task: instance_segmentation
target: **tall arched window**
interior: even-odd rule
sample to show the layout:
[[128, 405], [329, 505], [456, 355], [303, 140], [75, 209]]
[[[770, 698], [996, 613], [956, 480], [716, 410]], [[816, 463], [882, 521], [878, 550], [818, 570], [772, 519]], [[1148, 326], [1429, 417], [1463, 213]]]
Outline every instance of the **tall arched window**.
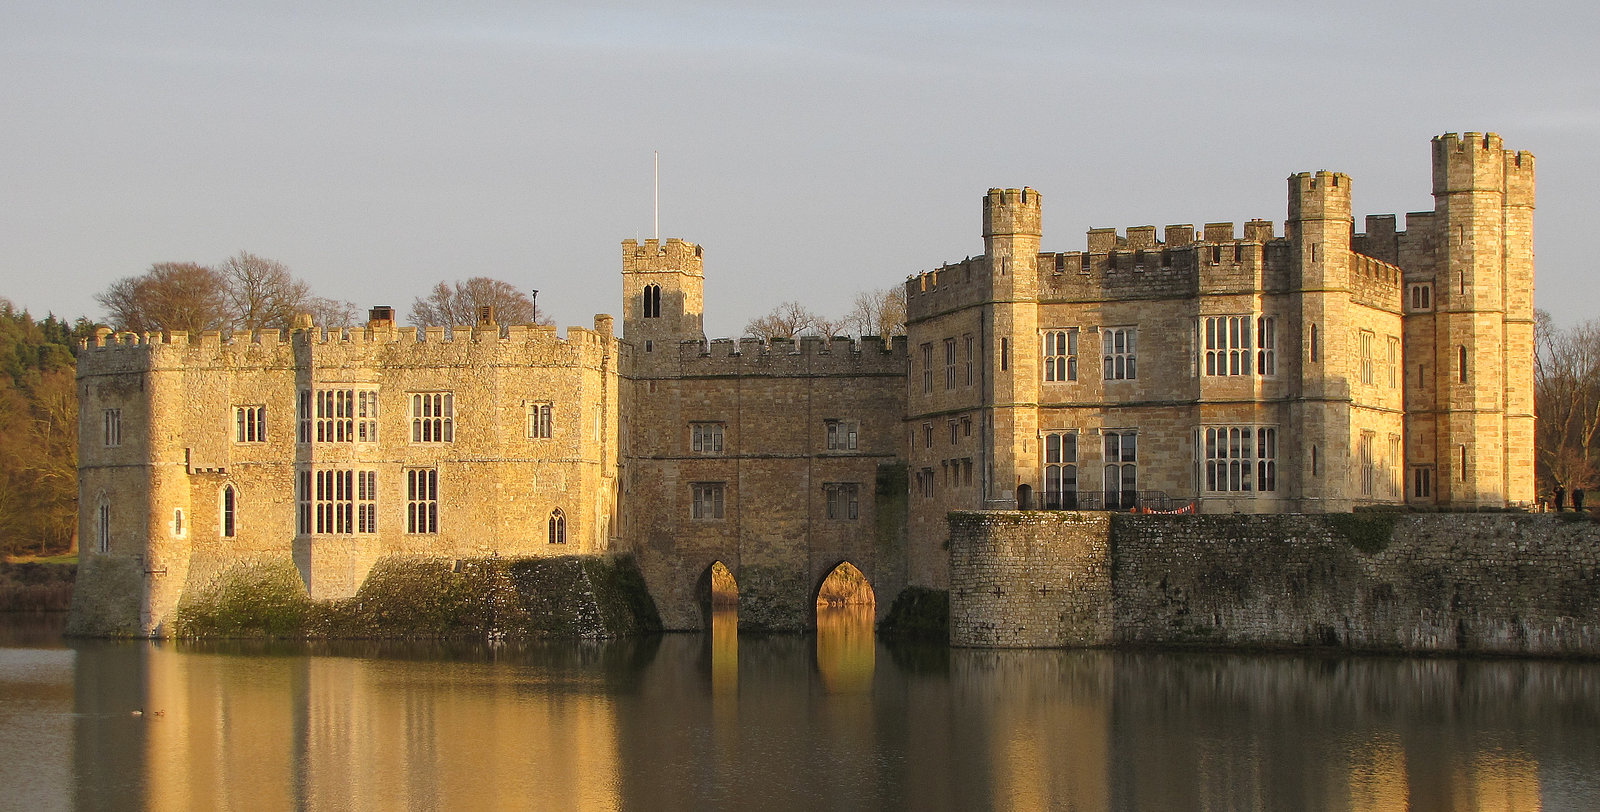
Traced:
[[221, 537], [226, 538], [234, 538], [236, 534], [236, 492], [232, 484], [224, 486], [221, 495]]
[[656, 318], [661, 316], [661, 291], [658, 285], [651, 284], [644, 287], [642, 302], [643, 318]]
[[550, 514], [548, 527], [549, 539], [549, 544], [566, 544], [566, 533], [565, 518], [563, 513], [558, 507]]
[[102, 498], [99, 503], [97, 513], [96, 531], [97, 549], [101, 554], [109, 553], [111, 529], [110, 505]]

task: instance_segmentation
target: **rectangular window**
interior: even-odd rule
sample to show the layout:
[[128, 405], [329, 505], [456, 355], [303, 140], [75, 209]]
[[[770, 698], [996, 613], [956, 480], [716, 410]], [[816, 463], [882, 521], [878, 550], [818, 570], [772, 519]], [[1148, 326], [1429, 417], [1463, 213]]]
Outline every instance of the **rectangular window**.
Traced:
[[974, 381], [974, 338], [969, 334], [963, 337], [965, 357], [965, 385], [971, 386]]
[[1391, 389], [1398, 388], [1400, 345], [1399, 339], [1391, 336], [1387, 338], [1386, 359], [1386, 368], [1388, 385]]
[[957, 445], [959, 436], [959, 422], [953, 418], [946, 422], [949, 430], [950, 442], [951, 445]]
[[1269, 316], [1261, 316], [1256, 318], [1257, 334], [1257, 359], [1256, 370], [1258, 375], [1267, 376], [1272, 376], [1276, 374], [1275, 361], [1275, 317]]
[[234, 410], [235, 414], [235, 442], [240, 443], [253, 443], [266, 442], [266, 405], [254, 405], [252, 406], [236, 406]]
[[1362, 431], [1359, 438], [1358, 455], [1358, 463], [1360, 471], [1360, 495], [1371, 497], [1374, 493], [1376, 474], [1374, 454], [1375, 432]]
[[98, 506], [96, 527], [97, 551], [103, 555], [109, 552], [111, 533], [110, 505], [106, 503], [102, 503]]
[[1124, 328], [1107, 328], [1102, 331], [1104, 374], [1106, 380], [1136, 379], [1136, 329], [1131, 327]]
[[1374, 370], [1373, 347], [1374, 334], [1370, 331], [1362, 330], [1359, 334], [1360, 378], [1362, 384], [1370, 385], [1374, 383]]
[[1413, 496], [1417, 498], [1432, 498], [1432, 468], [1418, 467], [1413, 470]]
[[855, 483], [830, 483], [825, 486], [826, 494], [826, 515], [828, 519], [849, 520], [858, 520], [859, 508], [859, 485]]
[[1132, 431], [1115, 431], [1104, 434], [1104, 459], [1105, 463], [1103, 483], [1104, 497], [1104, 507], [1111, 510], [1133, 508], [1137, 503], [1137, 472], [1136, 433]]
[[106, 447], [120, 447], [121, 437], [120, 409], [106, 409], [103, 414], [103, 442]]
[[724, 483], [694, 483], [692, 487], [692, 518], [696, 520], [716, 520], [724, 518]]
[[1247, 376], [1252, 374], [1254, 351], [1253, 319], [1249, 316], [1204, 317], [1204, 342], [1205, 348], [1204, 367], [1207, 376]]
[[1392, 498], [1403, 498], [1403, 484], [1400, 478], [1400, 465], [1402, 454], [1402, 446], [1401, 435], [1391, 433], [1388, 437], [1388, 456], [1386, 460], [1386, 475], [1385, 480], [1387, 495]]
[[957, 343], [955, 338], [946, 338], [944, 342], [945, 368], [945, 390], [954, 390], [957, 382]]
[[962, 437], [970, 437], [971, 435], [972, 420], [970, 416], [963, 415], [960, 420], [962, 431]]
[[448, 392], [436, 392], [432, 393], [411, 393], [411, 443], [440, 443], [453, 441], [453, 394]]
[[322, 535], [334, 535], [376, 532], [376, 509], [375, 472], [343, 470], [300, 471], [300, 532]]
[[1044, 508], [1048, 510], [1077, 510], [1077, 434], [1069, 432], [1045, 434], [1044, 439], [1045, 458], [1044, 479]]
[[1078, 327], [1062, 330], [1048, 331], [1044, 332], [1044, 359], [1045, 373], [1044, 378], [1046, 382], [1065, 382], [1078, 380]]
[[923, 423], [924, 443], [925, 448], [931, 448], [933, 444], [933, 423]]
[[1000, 368], [1003, 372], [1009, 369], [1010, 339], [1002, 337], [1000, 343]]
[[1431, 294], [1431, 284], [1422, 283], [1409, 285], [1410, 309], [1414, 311], [1427, 311], [1432, 309]]
[[962, 462], [964, 486], [972, 486], [972, 480], [973, 462], [971, 457], [964, 458]]
[[[308, 445], [312, 440], [312, 404], [313, 392], [307, 388], [298, 391], [297, 410], [297, 442]], [[308, 529], [302, 532], [309, 533]]]
[[438, 532], [438, 469], [428, 468], [406, 469], [407, 527], [407, 534], [434, 534]]
[[923, 393], [931, 393], [932, 387], [933, 347], [931, 343], [925, 343], [921, 345], [923, 388]]
[[1207, 427], [1204, 431], [1204, 453], [1205, 489], [1210, 492], [1275, 492], [1276, 454], [1276, 429], [1271, 427]]
[[934, 496], [935, 482], [935, 475], [933, 469], [929, 468], [924, 468], [918, 471], [916, 483], [918, 494], [923, 498], [931, 498]]
[[528, 439], [550, 439], [552, 435], [552, 404], [544, 402], [533, 402], [527, 404], [526, 419], [527, 423], [526, 432]]
[[301, 390], [300, 436], [302, 442], [308, 442], [314, 430], [315, 441], [319, 443], [375, 442], [377, 438], [377, 392], [370, 390], [340, 389]]
[[707, 455], [722, 455], [723, 449], [724, 427], [722, 423], [706, 422], [691, 423], [691, 449], [693, 453]]
[[858, 423], [853, 421], [829, 420], [825, 422], [826, 428], [826, 446], [828, 451], [843, 451], [856, 450], [858, 446]]
[[296, 501], [297, 531], [299, 535], [310, 535], [312, 531], [312, 506], [311, 499], [312, 489], [311, 485], [312, 477], [312, 472], [308, 470], [301, 470], [296, 473]]

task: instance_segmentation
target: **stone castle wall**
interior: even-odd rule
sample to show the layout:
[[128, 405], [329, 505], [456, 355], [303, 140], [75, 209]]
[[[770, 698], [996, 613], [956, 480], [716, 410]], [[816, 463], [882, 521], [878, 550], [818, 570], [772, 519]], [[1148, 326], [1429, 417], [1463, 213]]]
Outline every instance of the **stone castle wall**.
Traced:
[[1327, 646], [1361, 650], [1600, 656], [1600, 525], [1555, 515], [1500, 514], [1153, 516], [972, 512], [952, 515], [951, 641], [957, 645], [990, 647], [1136, 644], [1250, 647]]
[[[862, 571], [877, 592], [880, 612], [906, 583], [904, 483], [898, 475], [902, 443], [900, 420], [904, 412], [905, 350], [903, 341], [804, 338], [799, 341], [689, 341], [671, 349], [677, 352], [635, 369], [628, 411], [626, 529], [667, 629], [702, 629], [710, 566], [719, 561], [731, 570], [738, 587], [741, 627], [753, 629], [803, 629], [811, 625], [818, 588], [832, 569], [847, 560]], [[721, 494], [721, 515], [695, 515], [694, 492], [710, 485]], [[720, 445], [694, 448], [695, 426], [719, 431]], [[829, 493], [844, 487], [849, 493], [833, 496], [835, 515], [829, 516]]]
[[[105, 336], [87, 346], [79, 358], [81, 539], [98, 555], [101, 515], [110, 518], [105, 555], [128, 560], [146, 581], [140, 616], [122, 624], [158, 633], [183, 594], [243, 557], [293, 561], [314, 600], [353, 595], [374, 562], [387, 554], [444, 557], [595, 554], [608, 551], [616, 534], [618, 371], [621, 348], [604, 316], [593, 331], [573, 328], [563, 340], [551, 329], [524, 326], [415, 330], [386, 326], [233, 335]], [[375, 412], [348, 415], [351, 434], [334, 441], [316, 437], [323, 419], [304, 410], [322, 391], [376, 396]], [[328, 494], [328, 511], [349, 505], [342, 527], [304, 531], [298, 526], [306, 513], [323, 514], [322, 493], [302, 492], [315, 474], [347, 471], [371, 473], [371, 488], [349, 481], [353, 492]], [[413, 439], [413, 393], [449, 393], [451, 437], [438, 443]], [[411, 471], [437, 472], [437, 523], [414, 532], [409, 525]], [[552, 407], [549, 437], [531, 436], [528, 411], [541, 403]], [[238, 409], [264, 409], [264, 432], [241, 437]], [[549, 519], [559, 509], [565, 523], [565, 543], [549, 543]], [[108, 442], [103, 424], [114, 410], [120, 423], [121, 442]], [[370, 525], [357, 528], [357, 510], [370, 511]], [[94, 589], [96, 568], [86, 568], [86, 589]], [[230, 497], [232, 536], [225, 531]]]

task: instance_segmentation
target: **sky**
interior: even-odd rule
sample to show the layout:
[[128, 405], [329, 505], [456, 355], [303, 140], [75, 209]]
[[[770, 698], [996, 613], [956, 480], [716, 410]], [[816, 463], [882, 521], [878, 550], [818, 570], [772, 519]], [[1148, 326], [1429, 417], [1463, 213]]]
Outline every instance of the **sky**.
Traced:
[[538, 292], [538, 306], [562, 325], [590, 326], [594, 313], [619, 313], [621, 240], [653, 236], [653, 153], [660, 152], [659, 233], [705, 246], [707, 334], [737, 336], [749, 320], [790, 299], [824, 314], [844, 314], [856, 294], [982, 251], [980, 201], [988, 187], [1032, 186], [1043, 194], [1045, 251], [1082, 250], [1087, 228], [1270, 219], [1282, 225], [1288, 174], [1327, 169], [1351, 175], [1356, 215], [1430, 210], [1429, 138], [1445, 132], [1492, 131], [1538, 158], [1537, 303], [1565, 325], [1600, 316], [1583, 246], [1600, 183], [1600, 5], [1587, 2], [1156, 2], [954, 3], [560, 2], [58, 2], [0, 2], [0, 295], [38, 315], [102, 315], [93, 294], [160, 261], [218, 262], [242, 250], [284, 262], [322, 296], [405, 311], [436, 282], [486, 275]]

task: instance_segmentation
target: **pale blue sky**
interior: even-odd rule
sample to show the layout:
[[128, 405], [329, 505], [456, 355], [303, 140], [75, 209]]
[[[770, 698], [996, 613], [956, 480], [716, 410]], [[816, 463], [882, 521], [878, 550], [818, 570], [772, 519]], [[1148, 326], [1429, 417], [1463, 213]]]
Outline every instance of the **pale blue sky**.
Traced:
[[839, 314], [857, 291], [981, 251], [979, 201], [987, 187], [1030, 185], [1044, 193], [1046, 250], [1077, 250], [1088, 227], [1283, 218], [1286, 175], [1325, 168], [1352, 175], [1357, 215], [1430, 209], [1428, 138], [1444, 131], [1492, 130], [1539, 157], [1538, 303], [1565, 322], [1600, 316], [1581, 247], [1600, 184], [1600, 62], [1593, 40], [1600, 14], [1591, 3], [1360, 2], [1318, 5], [1236, 2], [761, 4], [730, 2], [567, 4], [484, 2], [281, 3], [0, 3], [0, 293], [39, 314], [97, 313], [93, 293], [158, 261], [216, 262], [242, 249], [283, 261], [324, 295], [405, 309], [435, 281], [487, 274], [539, 292], [539, 304], [564, 324], [588, 324], [595, 312], [618, 312], [620, 240], [651, 235], [651, 150], [662, 151], [661, 232], [706, 246], [708, 333], [734, 336], [748, 319], [789, 298]]

